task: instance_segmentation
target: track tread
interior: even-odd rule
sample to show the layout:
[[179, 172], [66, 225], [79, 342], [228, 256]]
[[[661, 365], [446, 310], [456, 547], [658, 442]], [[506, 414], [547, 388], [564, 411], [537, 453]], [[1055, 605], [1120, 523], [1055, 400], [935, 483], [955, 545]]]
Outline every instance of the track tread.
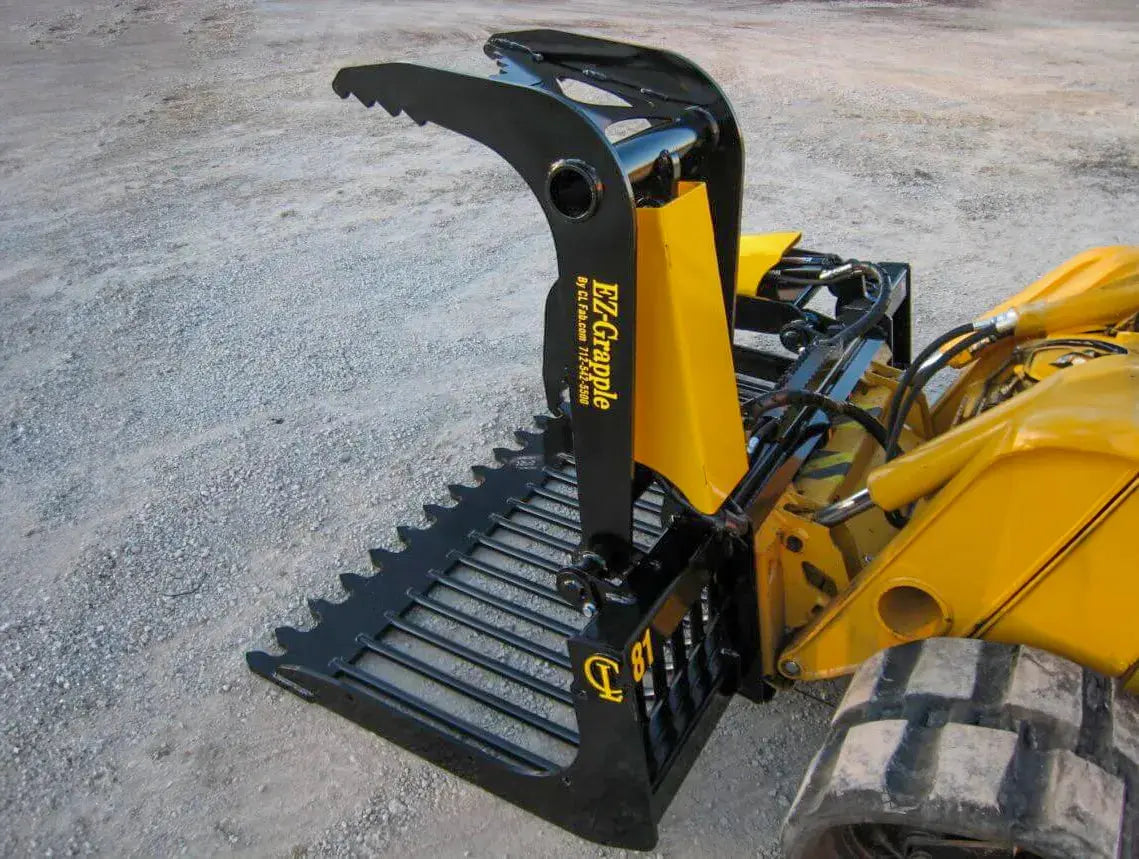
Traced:
[[1043, 857], [1133, 857], [1139, 849], [1136, 827], [1139, 779], [1139, 702], [1118, 690], [1116, 682], [1039, 649], [967, 639], [930, 639], [880, 651], [856, 672], [833, 717], [830, 732], [802, 784], [784, 825], [783, 848], [789, 857], [839, 855], [826, 832], [834, 827], [878, 821], [1019, 845]]

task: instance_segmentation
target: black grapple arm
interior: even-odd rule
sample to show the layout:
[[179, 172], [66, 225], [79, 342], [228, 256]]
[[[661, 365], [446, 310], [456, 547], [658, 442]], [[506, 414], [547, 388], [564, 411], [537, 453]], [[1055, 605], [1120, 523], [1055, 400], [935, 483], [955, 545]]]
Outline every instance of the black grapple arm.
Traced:
[[[344, 68], [335, 77], [334, 88], [343, 98], [352, 94], [368, 107], [378, 103], [394, 116], [402, 111], [419, 124], [433, 122], [482, 143], [503, 157], [527, 183], [546, 215], [555, 243], [559, 276], [547, 300], [543, 375], [549, 408], [557, 413], [568, 396], [582, 520], [581, 549], [613, 568], [627, 564], [632, 544], [634, 488], [633, 416], [636, 307], [636, 206], [666, 202], [677, 180], [695, 180], [707, 183], [722, 289], [730, 328], [733, 315], [741, 198], [742, 150], [732, 110], [715, 83], [692, 63], [673, 53], [555, 31], [537, 30], [495, 35], [485, 47], [500, 68], [496, 76], [485, 78], [402, 63]], [[605, 134], [610, 125], [639, 119], [647, 127], [613, 144]], [[567, 81], [588, 85], [604, 104], [576, 100]]]

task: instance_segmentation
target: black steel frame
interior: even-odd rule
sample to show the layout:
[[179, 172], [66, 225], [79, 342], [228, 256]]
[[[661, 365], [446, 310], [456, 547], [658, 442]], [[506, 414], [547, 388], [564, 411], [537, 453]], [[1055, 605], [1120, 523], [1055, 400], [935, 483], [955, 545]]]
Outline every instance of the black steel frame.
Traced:
[[[754, 593], [747, 547], [692, 522], [670, 527], [638, 561], [628, 577], [632, 602], [608, 606], [579, 631], [566, 629], [566, 653], [546, 652], [505, 630], [485, 630], [521, 647], [529, 647], [573, 673], [569, 689], [540, 688], [538, 678], [515, 676], [545, 694], [561, 696], [574, 708], [576, 727], [563, 738], [576, 747], [576, 758], [564, 768], [473, 724], [360, 667], [361, 656], [378, 652], [401, 660], [406, 668], [486, 702], [490, 695], [428, 665], [415, 663], [383, 641], [388, 630], [415, 628], [407, 613], [425, 603], [442, 612], [449, 609], [430, 595], [477, 546], [494, 539], [494, 527], [506, 521], [499, 511], [522, 502], [560, 461], [571, 461], [572, 435], [568, 418], [540, 419], [541, 433], [520, 433], [521, 451], [498, 450], [502, 467], [478, 470], [484, 481], [477, 487], [452, 487], [460, 505], [429, 510], [436, 520], [426, 532], [400, 531], [409, 548], [397, 553], [374, 550], [373, 559], [381, 571], [372, 577], [342, 576], [349, 598], [342, 603], [310, 602], [317, 625], [307, 631], [281, 627], [276, 633], [284, 654], [248, 653], [250, 668], [309, 701], [318, 703], [470, 781], [585, 838], [623, 848], [650, 849], [656, 841], [656, 825], [748, 666], [737, 648], [754, 636]], [[604, 699], [587, 680], [587, 660], [599, 656], [612, 660], [611, 683], [621, 702]], [[652, 670], [635, 682], [629, 656], [650, 629]], [[490, 705], [518, 719], [534, 718], [513, 702], [499, 699]], [[495, 658], [468, 651], [461, 656], [486, 668]], [[463, 647], [436, 635], [436, 642], [458, 653]], [[479, 624], [478, 619], [451, 610], [462, 624]], [[499, 673], [513, 670], [499, 662], [491, 668]]]
[[[336, 76], [335, 91], [459, 131], [491, 147], [514, 165], [542, 203], [555, 238], [560, 274], [547, 305], [546, 383], [551, 395], [576, 384], [576, 369], [566, 356], [577, 276], [629, 284], [613, 371], [626, 396], [608, 412], [580, 409], [539, 420], [539, 432], [520, 433], [521, 450], [496, 450], [501, 468], [475, 470], [480, 486], [451, 488], [458, 506], [424, 508], [433, 522], [428, 530], [400, 529], [405, 552], [372, 551], [378, 575], [341, 577], [350, 598], [340, 603], [313, 601], [314, 628], [276, 630], [283, 654], [248, 653], [249, 667], [280, 685], [591, 841], [645, 850], [655, 845], [657, 823], [734, 692], [764, 701], [773, 691], [759, 671], [754, 559], [749, 533], [703, 518], [680, 516], [661, 529], [633, 515], [635, 509], [668, 518], [662, 491], [633, 480], [632, 440], [634, 205], [651, 203], [662, 181], [696, 177], [709, 183], [724, 299], [734, 328], [771, 331], [798, 317], [810, 296], [802, 295], [777, 314], [766, 300], [733, 314], [742, 152], [729, 105], [714, 84], [694, 66], [673, 54], [549, 31], [495, 35], [486, 48], [503, 72], [490, 81], [401, 63], [345, 69]], [[895, 287], [887, 318], [866, 337], [844, 347], [822, 337], [792, 358], [736, 345], [733, 350], [741, 402], [781, 386], [847, 398], [883, 344], [901, 367], [909, 361], [909, 268], [901, 264], [883, 264]], [[572, 558], [583, 547], [622, 567], [622, 592], [577, 628], [473, 585], [461, 572], [471, 570], [554, 605], [564, 598], [551, 584], [559, 565], [510, 543], [503, 535], [521, 536]], [[757, 449], [731, 501], [758, 523], [819, 442], [823, 413], [805, 406], [783, 416], [778, 433]], [[367, 667], [375, 656], [572, 747], [573, 761], [561, 764], [450, 712]], [[398, 632], [572, 709], [574, 726], [559, 723], [392, 646], [387, 636]], [[564, 687], [418, 624], [412, 616], [421, 609], [570, 674]], [[548, 193], [551, 165], [569, 160], [586, 164], [604, 188], [587, 218], [568, 218]], [[565, 638], [562, 652], [467, 614], [437, 597], [451, 591]], [[558, 79], [582, 80], [622, 96], [629, 108], [583, 105], [562, 94]], [[614, 147], [604, 136], [605, 125], [630, 116], [647, 116], [654, 125], [638, 140]], [[523, 521], [526, 517], [580, 534], [579, 543], [554, 537]], [[651, 160], [654, 133], [674, 147]], [[497, 552], [503, 564], [478, 559], [479, 548]], [[563, 505], [559, 513], [539, 505], [543, 500]], [[509, 569], [506, 560], [530, 571], [529, 577]]]

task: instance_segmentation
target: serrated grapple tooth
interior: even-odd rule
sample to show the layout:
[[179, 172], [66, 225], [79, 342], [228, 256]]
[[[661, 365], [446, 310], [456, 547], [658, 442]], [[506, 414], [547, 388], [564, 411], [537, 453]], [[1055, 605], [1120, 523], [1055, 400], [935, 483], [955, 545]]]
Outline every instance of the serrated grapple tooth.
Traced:
[[520, 452], [520, 450], [501, 447], [497, 447], [493, 449], [493, 454], [497, 462], [502, 464], [506, 464]]
[[474, 491], [476, 488], [460, 484], [450, 484], [448, 487], [448, 491], [451, 497], [457, 502], [462, 501], [463, 497]]
[[540, 429], [545, 429], [548, 425], [550, 421], [550, 417], [547, 415], [534, 415], [534, 424]]
[[275, 637], [280, 646], [286, 650], [286, 651], [298, 645], [303, 634], [300, 630], [290, 626], [283, 626], [275, 629], [274, 632]]
[[441, 505], [433, 504], [424, 504], [423, 509], [425, 515], [429, 521], [434, 522], [438, 521], [450, 508]]
[[410, 526], [403, 525], [397, 527], [396, 531], [399, 538], [406, 546], [410, 548], [415, 538], [419, 535], [423, 533], [423, 529], [421, 529]]
[[360, 589], [367, 579], [365, 577], [355, 573], [344, 573], [339, 576], [339, 580], [343, 588], [350, 594], [355, 592]]
[[325, 599], [309, 599], [307, 602], [310, 612], [318, 623], [322, 621], [332, 607], [334, 605]]
[[524, 429], [518, 429], [514, 431], [514, 436], [518, 443], [524, 447], [531, 443], [531, 442], [539, 436]]
[[480, 482], [485, 480], [488, 473], [494, 470], [490, 467], [485, 465], [473, 465], [470, 470]]
[[400, 553], [389, 550], [377, 548], [369, 549], [369, 560], [375, 569], [380, 570]]

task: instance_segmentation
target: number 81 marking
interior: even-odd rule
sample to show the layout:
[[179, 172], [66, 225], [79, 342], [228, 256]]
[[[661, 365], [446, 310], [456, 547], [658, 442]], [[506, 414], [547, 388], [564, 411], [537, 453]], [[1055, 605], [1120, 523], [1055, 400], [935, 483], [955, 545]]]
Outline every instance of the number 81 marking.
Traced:
[[646, 628], [644, 634], [640, 640], [633, 644], [630, 654], [630, 660], [633, 680], [637, 682], [641, 681], [645, 674], [648, 667], [653, 664], [654, 658], [651, 637], [651, 628]]

